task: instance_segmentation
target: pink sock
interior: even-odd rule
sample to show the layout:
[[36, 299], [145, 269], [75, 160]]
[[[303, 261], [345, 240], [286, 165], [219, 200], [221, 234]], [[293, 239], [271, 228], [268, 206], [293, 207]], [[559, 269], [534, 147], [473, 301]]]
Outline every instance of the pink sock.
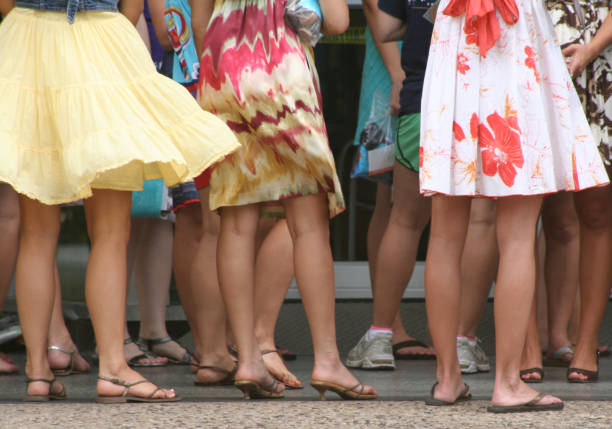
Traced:
[[392, 329], [390, 328], [380, 327], [373, 325], [371, 325], [369, 329], [371, 330], [369, 331], [382, 332], [392, 332]]

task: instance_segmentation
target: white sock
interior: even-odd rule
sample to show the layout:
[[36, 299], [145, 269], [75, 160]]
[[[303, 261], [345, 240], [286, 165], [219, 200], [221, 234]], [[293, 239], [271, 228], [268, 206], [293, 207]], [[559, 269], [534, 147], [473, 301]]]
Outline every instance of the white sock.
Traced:
[[381, 333], [388, 333], [392, 334], [392, 329], [388, 328], [376, 328], [370, 327], [367, 332], [366, 335], [366, 339], [367, 341], [371, 341], [374, 336]]

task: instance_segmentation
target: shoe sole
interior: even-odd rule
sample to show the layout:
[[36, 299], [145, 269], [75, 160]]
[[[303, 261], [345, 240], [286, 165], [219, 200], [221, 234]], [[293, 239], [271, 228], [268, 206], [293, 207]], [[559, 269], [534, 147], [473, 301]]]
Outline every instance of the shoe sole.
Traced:
[[377, 361], [370, 361], [368, 358], [360, 360], [346, 360], [346, 364], [348, 367], [355, 368], [367, 369], [378, 370], [395, 370], [395, 364], [393, 360]]

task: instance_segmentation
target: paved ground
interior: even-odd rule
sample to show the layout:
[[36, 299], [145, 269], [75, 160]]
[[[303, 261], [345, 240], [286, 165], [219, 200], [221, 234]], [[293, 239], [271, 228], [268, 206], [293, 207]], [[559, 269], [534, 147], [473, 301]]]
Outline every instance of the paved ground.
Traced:
[[[393, 372], [370, 372], [360, 371], [356, 374], [363, 382], [373, 384], [379, 389], [380, 397], [379, 401], [349, 402], [339, 401], [335, 395], [328, 393], [328, 402], [318, 402], [318, 394], [308, 386], [304, 390], [287, 392], [286, 399], [275, 401], [243, 401], [239, 391], [233, 387], [201, 388], [192, 385], [192, 376], [186, 367], [150, 369], [142, 372], [155, 381], [166, 386], [173, 386], [184, 399], [182, 403], [149, 405], [137, 404], [115, 405], [98, 405], [93, 402], [95, 395], [95, 375], [80, 375], [63, 378], [70, 396], [69, 402], [42, 405], [21, 403], [20, 398], [24, 391], [23, 375], [0, 378], [0, 428], [48, 428], [52, 427], [73, 428], [141, 428], [196, 427], [200, 428], [229, 427], [262, 428], [283, 426], [300, 428], [333, 427], [349, 427], [356, 428], [375, 427], [454, 428], [458, 427], [575, 428], [612, 428], [612, 359], [602, 359], [601, 382], [589, 385], [571, 385], [565, 382], [563, 369], [547, 369], [546, 380], [539, 388], [558, 395], [567, 400], [566, 411], [499, 416], [486, 413], [487, 400], [491, 392], [493, 373], [466, 377], [466, 381], [471, 385], [475, 400], [455, 407], [435, 408], [425, 406], [421, 400], [428, 394], [434, 375], [434, 362], [400, 362], [398, 370]], [[296, 362], [289, 363], [290, 367], [303, 381], [308, 382], [312, 356], [300, 356]], [[23, 353], [10, 354], [22, 365]]]

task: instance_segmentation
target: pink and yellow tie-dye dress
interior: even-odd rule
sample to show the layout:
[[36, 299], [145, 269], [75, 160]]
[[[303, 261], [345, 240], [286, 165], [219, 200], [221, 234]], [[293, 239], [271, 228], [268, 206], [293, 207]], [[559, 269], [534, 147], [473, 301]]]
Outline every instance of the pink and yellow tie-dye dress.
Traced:
[[321, 96], [311, 48], [303, 44], [293, 30], [286, 25], [284, 19], [285, 0], [217, 0], [205, 38], [201, 62], [199, 100], [202, 107], [222, 118], [238, 137], [243, 147], [215, 167], [210, 178], [210, 208], [258, 203], [270, 203], [293, 197], [319, 193], [327, 194], [330, 217], [344, 210], [343, 198], [327, 136], [322, 110]]

